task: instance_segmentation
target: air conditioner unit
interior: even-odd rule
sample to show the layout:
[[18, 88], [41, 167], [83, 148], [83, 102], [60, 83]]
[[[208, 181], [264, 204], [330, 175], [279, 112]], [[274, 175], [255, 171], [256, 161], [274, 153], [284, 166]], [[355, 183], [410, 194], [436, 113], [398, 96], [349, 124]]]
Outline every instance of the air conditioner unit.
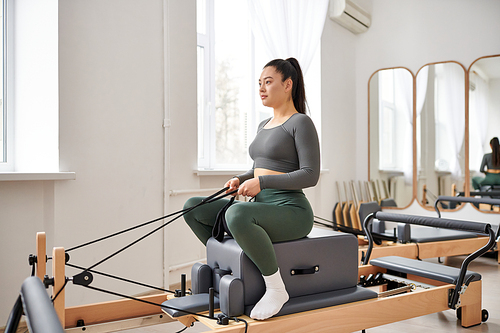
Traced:
[[330, 0], [329, 15], [331, 19], [352, 32], [356, 34], [362, 33], [367, 31], [370, 26], [371, 22], [371, 15], [350, 0]]

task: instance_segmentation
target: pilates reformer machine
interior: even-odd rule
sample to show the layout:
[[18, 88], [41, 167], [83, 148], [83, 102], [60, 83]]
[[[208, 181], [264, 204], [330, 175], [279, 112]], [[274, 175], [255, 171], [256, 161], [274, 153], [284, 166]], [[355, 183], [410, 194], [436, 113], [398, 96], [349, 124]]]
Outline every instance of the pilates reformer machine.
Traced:
[[[438, 228], [429, 228], [413, 227], [404, 223], [397, 223], [397, 227], [388, 229], [384, 221], [375, 220], [371, 231], [377, 246], [373, 248], [371, 256], [373, 258], [391, 255], [396, 255], [414, 259], [422, 259], [447, 257], [470, 254], [476, 249], [486, 244], [487, 238], [476, 233]], [[348, 200], [347, 186], [344, 181], [345, 197], [347, 201], [341, 201], [336, 203], [333, 210], [333, 220], [331, 221], [315, 216], [320, 220], [315, 223], [334, 229], [333, 230], [351, 233], [358, 237], [359, 251], [359, 259], [361, 263], [367, 251], [366, 233], [364, 229], [360, 226], [361, 222], [371, 213], [382, 211], [383, 207], [394, 207], [389, 198], [385, 198], [385, 203], [374, 201], [367, 202], [358, 199], [355, 183], [351, 180], [350, 184], [352, 201]], [[488, 204], [500, 206], [500, 199], [482, 198], [463, 198], [440, 196], [435, 199], [434, 208], [440, 218], [440, 208], [444, 202], [448, 202], [444, 207], [456, 206], [463, 202], [469, 202], [476, 205]], [[365, 181], [365, 189], [368, 200], [374, 199], [370, 185]], [[499, 241], [499, 227], [495, 225], [497, 242]], [[341, 192], [337, 183], [338, 198], [341, 198]], [[497, 244], [495, 250], [499, 249]], [[500, 257], [497, 262], [500, 264]], [[363, 194], [361, 190], [361, 198]]]
[[[358, 267], [357, 242], [355, 235], [316, 228], [305, 238], [294, 241], [274, 244], [280, 268], [290, 299], [276, 316], [266, 321], [255, 321], [247, 317], [253, 306], [265, 292], [265, 286], [259, 272], [231, 237], [225, 237], [221, 243], [211, 238], [207, 244], [207, 264], [197, 263], [192, 267], [192, 294], [167, 300], [163, 309], [166, 313], [188, 325], [197, 320], [220, 332], [284, 332], [325, 331], [351, 332], [450, 309], [456, 310], [462, 326], [467, 327], [477, 325], [488, 319], [488, 312], [481, 309], [481, 279], [480, 274], [466, 270], [471, 261], [488, 251], [495, 244], [495, 235], [489, 224], [437, 218], [375, 212], [365, 218], [364, 224], [369, 242], [369, 247], [363, 266]], [[455, 229], [488, 235], [489, 242], [464, 260], [460, 269], [396, 256], [383, 257], [369, 260], [375, 242], [369, 229], [374, 219], [448, 229]], [[364, 287], [380, 285], [380, 292]]]
[[[96, 264], [71, 277], [65, 275], [65, 266], [79, 267], [69, 263], [69, 256], [63, 248], [54, 248], [52, 255], [52, 278], [46, 275], [45, 233], [37, 234], [37, 256], [30, 256], [34, 274], [44, 282], [45, 288], [52, 285], [52, 303], [47, 296], [41, 305], [47, 312], [56, 312], [62, 327], [84, 330], [95, 324], [153, 315], [160, 316], [163, 310], [173, 318], [165, 316], [164, 323], [176, 319], [188, 327], [197, 320], [221, 332], [318, 331], [330, 331], [333, 326], [339, 331], [351, 332], [449, 309], [455, 309], [463, 327], [478, 325], [488, 317], [487, 311], [481, 309], [481, 276], [466, 269], [470, 262], [490, 250], [495, 245], [495, 235], [489, 224], [376, 212], [369, 214], [364, 221], [369, 247], [361, 267], [357, 256], [358, 240], [352, 234], [315, 228], [306, 238], [290, 242], [276, 243], [275, 249], [286, 286], [291, 297], [277, 316], [265, 321], [254, 321], [245, 316], [264, 292], [264, 283], [257, 269], [232, 238], [226, 236], [222, 243], [210, 238], [207, 247], [207, 264], [197, 263], [192, 268], [192, 292], [186, 291], [185, 275], [181, 281], [181, 289], [174, 292], [160, 288], [163, 292], [150, 296], [133, 297], [92, 287], [93, 274], [112, 276], [95, 270]], [[390, 221], [471, 232], [490, 236], [486, 244], [465, 259], [460, 269], [394, 256], [369, 260], [374, 252], [374, 239], [370, 228], [374, 220]], [[64, 288], [68, 282], [125, 298], [120, 300], [65, 308]], [[183, 215], [185, 210], [149, 222], [157, 221], [178, 214], [174, 218], [106, 258], [107, 260]], [[20, 315], [18, 299], [9, 319], [6, 333], [15, 332]], [[24, 283], [20, 295], [27, 317], [27, 322], [31, 323], [30, 312], [26, 310]], [[207, 198], [207, 202], [220, 198], [221, 191]], [[32, 332], [58, 332], [46, 327]], [[380, 285], [380, 293], [364, 287]], [[119, 234], [117, 233], [95, 241], [100, 241]], [[360, 319], [358, 313], [368, 314]], [[391, 311], [395, 306], [399, 313]]]
[[[480, 191], [468, 191], [469, 197], [476, 197], [496, 199], [500, 199], [500, 185], [495, 185], [493, 186], [486, 186], [482, 187]], [[500, 204], [496, 203], [476, 202], [471, 203], [476, 206], [479, 210], [483, 211], [487, 211], [500, 212]], [[465, 192], [457, 192], [456, 195], [458, 197], [465, 197]]]

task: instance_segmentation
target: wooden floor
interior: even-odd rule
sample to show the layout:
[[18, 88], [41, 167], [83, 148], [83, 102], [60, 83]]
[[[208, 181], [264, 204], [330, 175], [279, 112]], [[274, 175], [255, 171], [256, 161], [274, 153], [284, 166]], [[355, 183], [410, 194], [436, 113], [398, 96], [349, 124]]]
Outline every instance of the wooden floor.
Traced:
[[[483, 283], [483, 309], [487, 309], [489, 313], [489, 317], [488, 321], [480, 325], [466, 329], [462, 328], [456, 318], [455, 311], [451, 310], [415, 318], [366, 330], [366, 332], [373, 333], [394, 333], [398, 332], [415, 333], [460, 332], [500, 332], [500, 266], [497, 262], [496, 258], [483, 257], [476, 260], [469, 265], [469, 270], [477, 272], [482, 275]], [[119, 331], [129, 333], [177, 332], [185, 326], [175, 322]], [[194, 326], [185, 330], [186, 333], [193, 333], [210, 331], [207, 327], [202, 324], [197, 322]], [[458, 257], [448, 258], [447, 264], [459, 268], [464, 257], [462, 255]], [[430, 259], [425, 261], [437, 262], [437, 259]], [[335, 332], [333, 326], [331, 332]]]

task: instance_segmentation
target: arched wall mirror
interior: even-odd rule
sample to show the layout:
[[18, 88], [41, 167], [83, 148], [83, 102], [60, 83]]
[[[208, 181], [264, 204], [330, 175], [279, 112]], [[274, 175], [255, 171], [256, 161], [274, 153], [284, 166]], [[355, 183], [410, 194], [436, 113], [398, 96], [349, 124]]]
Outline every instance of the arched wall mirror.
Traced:
[[[425, 65], [416, 74], [416, 103], [415, 107], [416, 119], [416, 136], [417, 200], [423, 207], [433, 209], [435, 201], [439, 195], [455, 196], [458, 191], [464, 191], [466, 170], [465, 159], [466, 139], [465, 92], [466, 70], [461, 64], [454, 62], [445, 62]], [[453, 209], [457, 206], [451, 206], [443, 203], [444, 208]]]
[[[500, 138], [500, 55], [480, 58], [471, 65], [468, 72], [469, 76], [469, 165], [471, 184], [471, 191], [476, 191], [487, 192], [492, 190], [496, 191], [500, 190], [500, 173], [496, 175], [494, 170], [488, 170], [490, 174], [487, 180], [485, 180], [486, 171], [491, 165], [480, 170], [483, 158], [487, 154], [492, 154], [492, 148], [490, 145], [490, 140], [495, 137]], [[491, 212], [499, 212], [498, 207], [492, 207], [488, 205], [481, 205], [476, 207], [482, 211]], [[499, 185], [493, 185], [497, 182]]]
[[393, 198], [396, 208], [404, 208], [412, 203], [413, 195], [413, 97], [413, 74], [407, 68], [391, 68], [379, 70], [373, 74], [369, 82], [369, 180], [379, 202], [385, 198]]
[[[411, 71], [403, 67], [382, 69], [377, 71], [370, 77], [368, 86], [369, 94], [368, 114], [369, 118], [369, 179], [374, 190], [379, 192], [377, 200], [387, 197], [394, 198], [397, 208], [406, 208], [415, 198], [423, 208], [431, 210], [438, 195], [451, 195], [478, 196], [474, 191], [493, 190], [493, 196], [500, 191], [500, 186], [488, 188], [480, 187], [481, 181], [486, 176], [480, 170], [484, 154], [491, 154], [490, 140], [494, 137], [500, 138], [500, 55], [482, 57], [473, 62], [467, 72], [463, 65], [453, 61], [428, 64], [422, 67], [415, 77]], [[500, 207], [476, 206], [481, 212], [500, 213]], [[460, 208], [449, 204], [446, 208], [453, 210]]]

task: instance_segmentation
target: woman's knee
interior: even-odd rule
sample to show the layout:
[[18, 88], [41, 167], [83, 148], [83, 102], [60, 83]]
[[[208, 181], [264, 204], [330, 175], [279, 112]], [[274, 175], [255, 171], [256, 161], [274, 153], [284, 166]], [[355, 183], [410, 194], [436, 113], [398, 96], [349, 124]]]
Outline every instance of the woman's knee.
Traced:
[[246, 209], [245, 205], [241, 204], [236, 204], [228, 208], [225, 215], [227, 227], [232, 234], [238, 233], [241, 229], [247, 226], [252, 223], [252, 214]]
[[199, 204], [204, 198], [202, 197], [190, 197], [185, 203], [183, 208], [186, 209], [191, 208]]
[[[183, 209], [185, 210], [193, 207], [199, 204], [203, 199], [203, 197], [192, 197], [185, 202]], [[194, 219], [192, 219], [194, 212], [194, 210], [193, 210], [185, 213], [184, 212], [184, 217], [185, 221], [189, 224]]]

